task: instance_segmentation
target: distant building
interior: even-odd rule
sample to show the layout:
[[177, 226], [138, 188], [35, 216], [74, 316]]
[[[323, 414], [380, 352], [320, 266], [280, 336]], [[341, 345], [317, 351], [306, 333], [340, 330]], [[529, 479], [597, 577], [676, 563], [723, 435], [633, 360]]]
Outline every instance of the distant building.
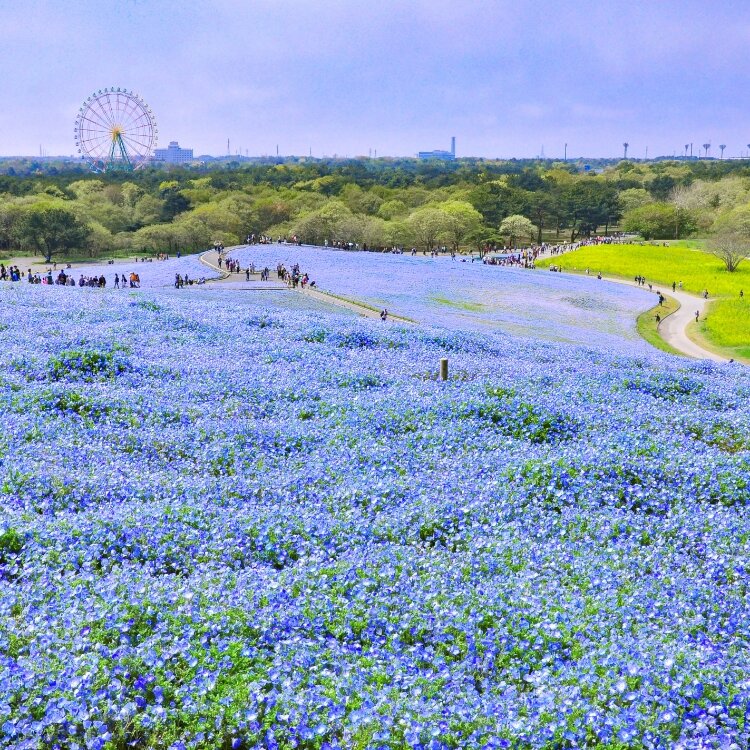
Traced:
[[180, 163], [191, 162], [194, 160], [192, 148], [181, 148], [177, 141], [171, 141], [166, 149], [154, 149], [153, 161], [158, 161], [172, 163]]
[[451, 150], [449, 151], [442, 150], [424, 151], [418, 152], [418, 159], [436, 159], [450, 161], [455, 159], [455, 136], [451, 138]]

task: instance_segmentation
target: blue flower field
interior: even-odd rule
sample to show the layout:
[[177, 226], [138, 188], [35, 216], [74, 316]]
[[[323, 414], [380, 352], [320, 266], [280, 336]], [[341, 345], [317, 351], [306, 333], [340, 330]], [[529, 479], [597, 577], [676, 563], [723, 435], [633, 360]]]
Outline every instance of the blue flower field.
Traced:
[[[56, 289], [19, 284], [0, 288], [2, 427], [0, 434], [0, 747], [105, 750], [144, 748], [446, 750], [450, 748], [747, 748], [750, 710], [750, 406], [750, 376], [744, 368], [668, 357], [618, 332], [632, 299], [614, 295], [612, 313], [589, 346], [570, 320], [549, 314], [546, 341], [495, 331], [486, 321], [468, 326], [393, 325], [342, 314], [295, 293], [213, 291]], [[437, 381], [438, 359], [450, 359], [450, 381]]]

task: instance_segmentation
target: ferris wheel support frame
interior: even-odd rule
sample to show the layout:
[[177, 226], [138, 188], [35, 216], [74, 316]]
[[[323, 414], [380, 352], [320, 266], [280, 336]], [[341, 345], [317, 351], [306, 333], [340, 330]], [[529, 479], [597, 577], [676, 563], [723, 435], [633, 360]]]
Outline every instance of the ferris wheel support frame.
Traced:
[[[125, 171], [132, 171], [134, 167], [125, 147], [121, 133], [113, 133], [112, 143], [110, 148], [109, 157], [107, 164], [108, 169], [116, 170], [117, 169]], [[118, 163], [116, 153], [119, 152], [121, 161]]]

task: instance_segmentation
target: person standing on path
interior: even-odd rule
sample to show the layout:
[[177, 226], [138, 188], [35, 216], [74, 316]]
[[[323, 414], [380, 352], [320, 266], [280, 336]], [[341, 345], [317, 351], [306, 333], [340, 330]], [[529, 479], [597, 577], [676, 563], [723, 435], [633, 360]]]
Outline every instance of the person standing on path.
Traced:
[[699, 319], [699, 312], [700, 311], [696, 310], [695, 315], [695, 322], [698, 323]]

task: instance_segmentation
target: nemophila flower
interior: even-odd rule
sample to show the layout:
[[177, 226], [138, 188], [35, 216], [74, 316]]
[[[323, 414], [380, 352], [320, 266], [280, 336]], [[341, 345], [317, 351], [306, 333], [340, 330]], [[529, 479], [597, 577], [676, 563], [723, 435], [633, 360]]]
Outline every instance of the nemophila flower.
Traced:
[[[3, 346], [0, 506], [0, 737], [8, 746], [280, 747], [529, 747], [613, 745], [675, 747], [743, 746], [750, 694], [746, 647], [750, 621], [745, 586], [750, 528], [747, 516], [750, 377], [742, 371], [651, 354], [613, 328], [593, 347], [425, 326], [403, 328], [339, 315], [296, 295], [242, 299], [220, 292], [142, 291], [138, 297], [17, 286], [0, 292], [0, 342]], [[548, 339], [582, 337], [579, 321], [552, 319], [546, 321]], [[437, 360], [448, 353], [456, 377], [443, 384], [434, 379]], [[392, 288], [405, 295], [418, 268], [404, 264]], [[48, 376], [73, 351], [85, 353], [59, 379]], [[106, 353], [115, 351], [128, 365], [106, 373]], [[459, 276], [459, 269], [444, 284], [475, 279], [480, 295], [488, 276]], [[415, 314], [441, 306], [411, 295]], [[353, 288], [356, 270], [345, 264], [338, 278]], [[625, 296], [615, 299], [615, 318], [636, 302]], [[539, 276], [518, 275], [526, 286]]]

